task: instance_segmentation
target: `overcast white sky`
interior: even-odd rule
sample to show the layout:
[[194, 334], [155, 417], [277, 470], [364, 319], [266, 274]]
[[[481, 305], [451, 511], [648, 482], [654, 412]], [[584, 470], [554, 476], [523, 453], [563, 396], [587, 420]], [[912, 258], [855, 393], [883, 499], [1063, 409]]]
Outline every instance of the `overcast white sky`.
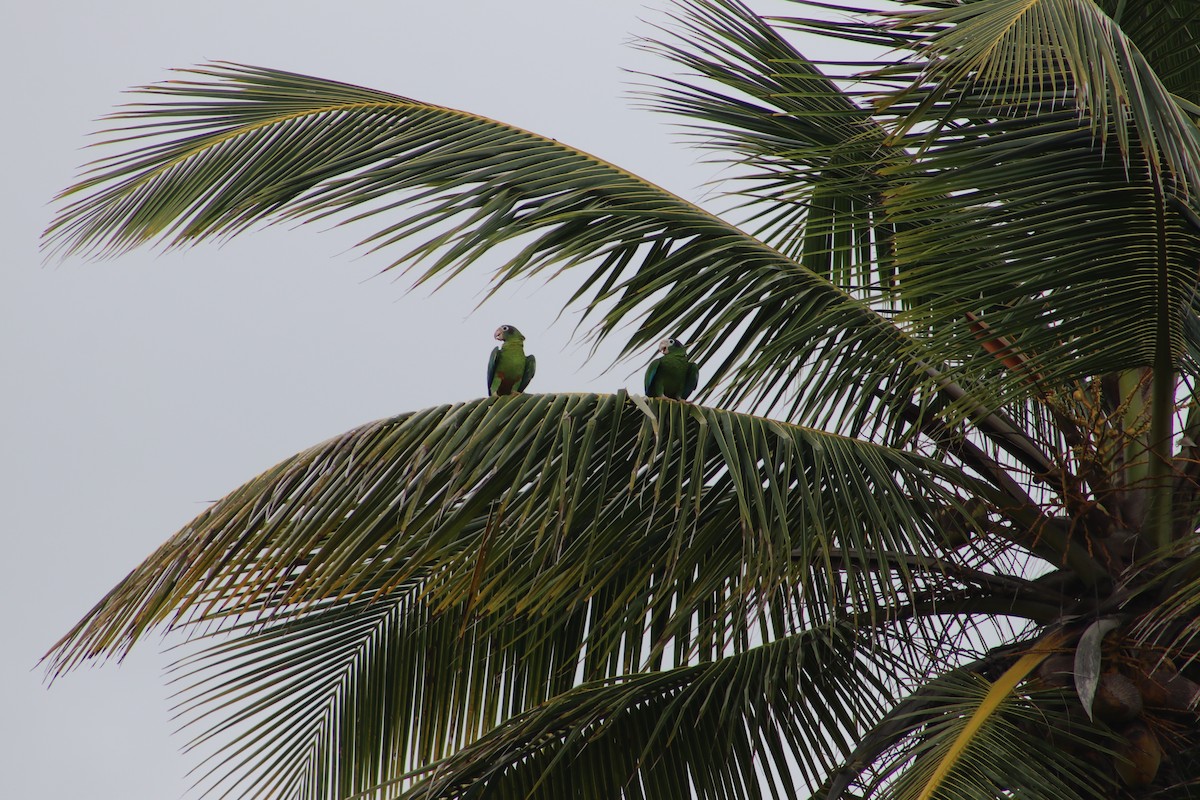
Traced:
[[95, 119], [122, 101], [121, 89], [167, 78], [166, 69], [218, 59], [275, 67], [371, 86], [491, 116], [583, 148], [694, 199], [713, 172], [680, 146], [662, 117], [632, 109], [628, 68], [655, 69], [657, 61], [627, 45], [667, 8], [666, 0], [444, 0], [435, 3], [214, 0], [203, 5], [121, 0], [115, 3], [24, 3], [8, 6], [6, 42], [0, 57], [8, 83], [3, 143], [6, 160], [0, 219], [0, 357], [4, 451], [0, 481], [5, 577], [0, 586], [4, 644], [0, 678], [0, 793], [12, 797], [167, 800], [185, 795], [191, 761], [178, 753], [186, 738], [173, 734], [160, 642], [147, 640], [123, 663], [74, 672], [47, 688], [36, 663], [45, 650], [151, 550], [215, 499], [284, 457], [365, 422], [401, 412], [481, 396], [492, 330], [501, 322], [519, 325], [539, 363], [532, 391], [605, 391], [638, 386], [641, 361], [605, 371], [612, 354], [584, 365], [584, 350], [569, 342], [575, 317], [554, 318], [573, 284], [525, 288], [474, 310], [486, 268], [432, 296], [376, 273], [382, 261], [347, 253], [352, 234], [276, 229], [164, 256], [147, 250], [97, 264], [74, 260], [42, 266], [37, 240], [54, 211], [48, 200], [74, 176]]

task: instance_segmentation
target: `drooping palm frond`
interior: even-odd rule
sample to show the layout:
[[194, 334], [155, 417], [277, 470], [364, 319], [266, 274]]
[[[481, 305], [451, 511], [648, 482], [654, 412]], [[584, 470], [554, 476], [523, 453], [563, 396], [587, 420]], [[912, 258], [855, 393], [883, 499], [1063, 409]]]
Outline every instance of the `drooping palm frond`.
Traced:
[[[577, 639], [587, 621], [585, 607], [550, 624], [534, 615], [513, 614], [501, 625], [464, 624], [463, 609], [437, 610], [415, 591], [397, 591], [382, 599], [324, 603], [303, 612], [277, 614], [269, 624], [246, 622], [227, 632], [228, 640], [208, 645], [176, 664], [177, 710], [193, 735], [189, 748], [206, 756], [194, 772], [205, 791], [251, 797], [349, 797], [383, 783], [398, 792], [400, 776], [443, 758], [525, 709], [541, 707], [576, 684], [581, 650]], [[576, 627], [576, 640], [562, 633]]]
[[90, 194], [67, 205], [47, 233], [47, 242], [66, 251], [117, 251], [157, 238], [176, 245], [236, 233], [261, 221], [283, 219], [382, 219], [387, 225], [363, 244], [386, 248], [414, 235], [425, 240], [394, 261], [427, 260], [423, 279], [457, 274], [492, 247], [515, 240], [525, 244], [500, 274], [501, 283], [555, 265], [588, 265], [576, 298], [587, 298], [605, 336], [628, 318], [643, 320], [626, 347], [627, 353], [665, 334], [691, 330], [697, 359], [720, 353], [704, 370], [712, 388], [725, 382], [724, 399], [763, 409], [777, 408], [850, 433], [870, 425], [890, 428], [912, 397], [937, 392], [947, 379], [944, 354], [910, 337], [859, 299], [728, 223], [630, 174], [559, 143], [493, 121], [386, 93], [280, 72], [226, 65], [199, 72], [201, 80], [175, 82], [145, 89], [167, 99], [115, 115], [128, 126], [116, 130], [113, 142], [132, 149], [95, 162], [86, 177], [62, 195]]
[[[115, 588], [55, 649], [53, 663], [60, 670], [89, 657], [121, 652], [156, 624], [182, 625], [419, 588], [422, 599], [438, 612], [455, 611], [462, 625], [542, 620], [548, 632], [561, 624], [578, 649], [587, 641], [586, 671], [599, 677], [639, 660], [648, 618], [660, 648], [675, 637], [681, 659], [695, 646], [712, 656], [743, 640], [756, 609], [775, 602], [780, 619], [866, 613], [897, 589], [872, 577], [883, 571], [909, 587], [922, 558], [943, 558], [946, 514], [963, 510], [967, 494], [989, 491], [984, 484], [929, 458], [770, 420], [670, 401], [635, 401], [621, 395], [546, 395], [482, 400], [415, 413], [367, 425], [288, 459], [224, 498], [177, 534]], [[587, 635], [563, 621], [586, 608]]]
[[866, 723], [880, 716], [888, 701], [895, 672], [905, 667], [886, 651], [861, 647], [852, 626], [829, 629], [813, 629], [716, 661], [579, 687], [515, 719], [437, 765], [404, 796], [410, 799], [493, 797], [534, 798], [546, 797], [643, 798], [692, 796], [704, 798], [795, 797], [799, 786], [823, 776]]
[[[506, 634], [523, 645], [500, 652], [455, 614], [411, 613], [420, 601], [409, 595], [396, 599], [335, 604], [266, 625], [244, 624], [232, 640], [205, 648], [179, 664], [180, 712], [198, 730], [191, 746], [208, 754], [197, 781], [211, 792], [314, 798], [408, 794], [413, 797], [560, 796], [565, 785], [577, 785], [585, 796], [677, 796], [686, 786], [702, 786], [701, 796], [757, 797], [764, 792], [757, 778], [767, 778], [765, 795], [794, 797], [802, 785], [815, 786], [848, 758], [863, 733], [885, 718], [899, 689], [920, 680], [922, 659], [910, 650], [902, 624], [866, 625], [845, 618], [826, 627], [763, 636], [764, 643], [715, 660], [623, 671], [575, 686], [570, 652], [555, 665], [545, 658], [548, 642], [518, 622]], [[933, 624], [952, 611], [991, 615], [1002, 598], [984, 588], [957, 603], [923, 591], [894, 611]], [[437, 639], [447, 635], [458, 643], [448, 650]], [[502, 666], [462, 668], [493, 660]]]
[[[907, 136], [895, 136], [888, 144], [903, 147], [908, 156], [885, 166], [887, 220], [894, 225], [898, 278], [893, 287], [905, 306], [917, 306], [902, 322], [935, 333], [937, 352], [975, 367], [974, 380], [993, 381], [1003, 362], [981, 357], [975, 319], [982, 313], [992, 334], [1018, 343], [1043, 391], [1129, 364], [1151, 365], [1165, 348], [1178, 368], [1189, 350], [1185, 340], [1194, 312], [1198, 224], [1195, 182], [1200, 133], [1128, 38], [1091, 3], [1051, 0], [1021, 3], [1004, 1], [883, 12], [874, 20], [785, 20], [794, 29], [893, 47], [896, 53], [864, 77], [876, 86], [876, 122], [886, 126], [893, 117]], [[1098, 286], [1123, 298], [1116, 302], [1099, 302]], [[1172, 175], [1165, 185], [1155, 178], [1161, 165]], [[1020, 396], [1020, 385], [1010, 382], [1000, 391]], [[1147, 30], [1166, 27], [1165, 10]]]
[[1107, 796], [1113, 789], [1111, 773], [1097, 772], [1089, 761], [1113, 758], [1118, 739], [1110, 728], [1090, 722], [1071, 696], [1031, 674], [1069, 638], [1060, 631], [1035, 642], [1021, 641], [990, 649], [984, 657], [927, 678], [911, 695], [896, 704], [859, 739], [856, 747], [813, 795], [810, 800], [847, 800], [858, 797], [917, 798], [1004, 797], [1010, 791], [1035, 798]]
[[1112, 135], [1125, 158], [1140, 151], [1142, 161], [1153, 176], [1164, 170], [1169, 186], [1182, 198], [1196, 203], [1200, 189], [1200, 134], [1134, 43], [1096, 3], [1086, 0], [993, 0], [890, 15], [897, 29], [917, 33], [921, 72], [906, 88], [889, 96], [883, 105], [916, 101], [916, 112], [902, 111], [900, 128], [907, 131], [934, 118], [948, 124], [964, 114], [958, 102], [964, 87], [990, 100], [995, 114], [1004, 115], [1011, 104], [1023, 109], [1033, 97], [1047, 109], [1064, 108], [1079, 112], [1098, 140]]
[[[1150, 182], [1133, 174], [1114, 156], [1107, 160], [1098, 152], [1088, 131], [1068, 112], [1029, 120], [1016, 118], [962, 128], [955, 137], [944, 136], [923, 158], [893, 172], [896, 179], [888, 203], [901, 227], [896, 238], [902, 290], [912, 297], [911, 317], [961, 343], [959, 357], [967, 360], [980, 347], [972, 329], [983, 320], [992, 335], [1017, 342], [1033, 384], [1047, 389], [1106, 372], [1153, 364], [1158, 349], [1160, 307], [1167, 309], [1170, 353], [1176, 367], [1188, 356], [1185, 336], [1197, 279], [1195, 264], [1200, 257], [1200, 230], [1166, 204]], [[997, 359], [977, 359], [980, 370], [1009, 368]]]
[[[1185, 103], [1200, 104], [1200, 63], [1193, 57], [1196, 43], [1200, 38], [1200, 8], [1188, 0], [1160, 0], [1156, 2], [1130, 3], [1119, 0], [1102, 0], [1096, 4], [1109, 15], [1154, 69], [1155, 74], [1164, 87]], [[1184, 108], [1193, 116], [1197, 110]]]
[[[525, 713], [554, 704], [580, 680], [595, 682], [715, 661], [782, 639], [812, 623], [858, 626], [957, 613], [1053, 619], [1060, 600], [1021, 577], [997, 574], [1004, 560], [969, 563], [951, 550], [950, 521], [962, 525], [967, 495], [987, 487], [925, 457], [765, 419], [670, 401], [631, 399], [622, 394], [496, 397], [379, 421], [301, 453], [235, 491], [170, 540], [108, 595], [50, 656], [59, 672], [89, 658], [122, 652], [157, 625], [204, 638], [212, 631], [231, 638], [180, 665], [181, 714], [206, 720], [193, 745], [210, 756], [199, 779], [215, 789], [325, 797], [363, 790], [441, 758]], [[822, 698], [850, 737], [864, 677]], [[862, 675], [880, 675], [878, 657], [921, 661], [905, 647], [872, 646]], [[838, 757], [804, 749], [811, 782]], [[824, 737], [819, 714], [802, 723], [804, 743]], [[741, 752], [729, 768], [750, 764]]]
[[[899, 654], [870, 645], [871, 636], [846, 623], [793, 635], [718, 660], [620, 676], [564, 689], [519, 713], [508, 713], [463, 737], [462, 715], [476, 723], [506, 705], [507, 695], [540, 677], [509, 672], [478, 707], [466, 695], [445, 706], [429, 702], [450, 697], [450, 691], [427, 691], [428, 684], [445, 683], [460, 689], [483, 678], [419, 656], [422, 639], [394, 624], [399, 619], [386, 603], [363, 603], [343, 608], [320, 624], [311, 616], [260, 631], [197, 655], [187, 667], [208, 677], [189, 688], [187, 717], [210, 727], [199, 735], [196, 744], [225, 735], [211, 757], [212, 771], [201, 780], [213, 791], [238, 790], [244, 796], [391, 797], [548, 796], [560, 796], [567, 785], [579, 796], [677, 796], [690, 785], [705, 797], [755, 797], [758, 771], [767, 768], [780, 796], [795, 796], [800, 782], [816, 782], [844, 755], [857, 733], [886, 710], [893, 686], [906, 668]], [[800, 777], [776, 766], [793, 761], [801, 765]], [[466, 631], [460, 652], [471, 653], [475, 643]], [[319, 773], [324, 785], [304, 785]], [[524, 658], [509, 665], [518, 671]]]
[[[457, 275], [497, 245], [516, 242], [522, 247], [498, 273], [500, 282], [554, 267], [587, 266], [577, 298], [586, 298], [604, 336], [629, 319], [640, 321], [625, 350], [634, 351], [663, 336], [692, 331], [693, 356], [702, 360], [721, 349], [729, 356], [704, 370], [710, 386], [729, 381], [729, 394], [769, 407], [802, 389], [808, 408], [861, 404], [871, 393], [848, 392], [847, 385], [872, 387], [890, 398], [910, 397], [925, 376], [916, 359], [938, 362], [869, 307], [738, 228], [638, 177], [567, 145], [489, 119], [384, 92], [273, 70], [219, 63], [190, 73], [192, 77], [142, 89], [156, 99], [112, 116], [123, 126], [109, 131], [109, 142], [125, 149], [92, 163], [82, 179], [59, 196], [68, 202], [45, 234], [47, 244], [61, 253], [118, 252], [154, 240], [177, 246], [242, 231], [256, 224], [282, 219], [372, 221], [382, 226], [362, 243], [375, 250], [416, 239], [392, 264], [424, 260], [423, 280]], [[837, 380], [853, 364], [854, 379]]]
[[888, 142], [888, 133], [843, 85], [839, 85], [754, 12], [735, 0], [696, 0], [682, 9], [671, 38], [645, 45], [685, 68], [693, 79], [659, 79], [664, 86], [655, 96], [653, 108], [682, 117], [696, 144], [737, 165], [735, 193], [749, 197], [765, 239], [809, 269], [860, 295], [889, 307], [886, 286], [893, 265], [890, 241], [894, 229], [884, 210], [881, 197], [888, 184], [882, 173], [885, 167], [908, 157]]
[[906, 741], [875, 765], [869, 778], [858, 788], [868, 796], [902, 800], [1001, 797], [1009, 792], [1036, 800], [1111, 797], [1114, 787], [1098, 773], [1082, 753], [1113, 748], [1112, 734], [1080, 717], [1071, 708], [1072, 698], [1060, 692], [1027, 687], [997, 699], [992, 682], [976, 674], [955, 672], [929, 685], [931, 704], [910, 718]]
[[[192, 772], [207, 792], [253, 797], [325, 797], [334, 784], [340, 798], [391, 779], [393, 767], [409, 758], [419, 764], [441, 755], [439, 748], [455, 744], [444, 728], [446, 716], [422, 703], [420, 687], [431, 681], [453, 681], [454, 669], [423, 649], [421, 637], [402, 626], [403, 605], [413, 602], [411, 595], [387, 602], [359, 601], [310, 613], [296, 620], [282, 619], [265, 626], [244, 623], [227, 632], [234, 638], [181, 659], [173, 669], [179, 717], [193, 724], [188, 750], [208, 754]], [[459, 701], [451, 691], [441, 696]]]

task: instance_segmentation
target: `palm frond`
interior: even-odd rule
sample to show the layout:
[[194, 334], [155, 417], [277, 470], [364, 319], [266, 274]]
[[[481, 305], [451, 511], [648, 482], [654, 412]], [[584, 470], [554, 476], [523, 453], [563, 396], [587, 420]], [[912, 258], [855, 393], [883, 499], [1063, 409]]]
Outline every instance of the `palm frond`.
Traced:
[[[780, 796], [796, 796], [798, 783], [812, 785], [845, 753], [861, 729], [882, 714], [904, 665], [899, 656], [856, 634], [851, 624], [810, 630], [718, 660], [596, 681], [561, 690], [515, 714], [504, 708], [508, 694], [545, 678], [515, 659], [501, 681], [448, 669], [421, 649], [423, 638], [402, 625], [390, 604], [356, 603], [316, 625], [310, 615], [201, 652], [182, 665], [187, 683], [185, 717], [204, 728], [192, 744], [213, 750], [201, 781], [210, 792], [239, 790], [242, 796], [342, 797], [360, 793], [372, 797], [525, 796], [559, 796], [563, 785], [574, 785], [596, 797], [639, 796], [640, 791], [678, 796], [691, 781], [703, 797], [758, 796], [756, 775], [766, 769]], [[473, 682], [490, 682], [491, 695], [479, 703], [464, 690]], [[452, 692], [430, 688], [442, 682], [463, 690], [458, 706], [441, 704]], [[463, 719], [479, 723], [498, 710], [509, 711], [468, 734]], [[461, 645], [466, 654], [476, 645], [468, 631]], [[313, 773], [325, 776], [323, 786], [305, 784]]]
[[[972, 329], [983, 320], [993, 336], [1013, 341], [1028, 362], [1024, 377], [1044, 390], [1098, 374], [1155, 363], [1162, 308], [1167, 309], [1171, 353], [1178, 366], [1190, 352], [1186, 338], [1196, 284], [1195, 264], [1200, 255], [1200, 229], [1167, 205], [1153, 183], [1097, 152], [1084, 125], [1067, 113], [1031, 119], [1010, 119], [962, 128], [955, 137], [945, 137], [912, 165], [893, 171], [897, 181], [888, 202], [901, 227], [895, 240], [902, 267], [901, 285], [912, 301], [911, 319], [960, 344], [958, 358], [969, 359], [979, 346]], [[995, 359], [974, 359], [980, 370], [1008, 368]]]
[[861, 647], [852, 629], [812, 629], [715, 662], [581, 686], [517, 718], [432, 768], [404, 797], [412, 799], [487, 797], [697, 797], [702, 798], [795, 797], [799, 785], [817, 780], [849, 745], [863, 725], [881, 714], [891, 693], [889, 675], [905, 668], [885, 651]]
[[[362, 241], [371, 250], [390, 249], [413, 237], [419, 242], [392, 260], [393, 266], [423, 260], [421, 281], [455, 276], [499, 244], [520, 245], [497, 275], [498, 284], [546, 269], [588, 265], [576, 298], [586, 298], [603, 337], [629, 319], [639, 323], [625, 348], [630, 353], [665, 335], [690, 335], [694, 358], [704, 360], [720, 351], [703, 371], [710, 387], [728, 380], [727, 399], [751, 398], [765, 408], [801, 391], [808, 409], [860, 405], [868, 395], [846, 390], [866, 384], [891, 397], [910, 397], [924, 374], [913, 358], [917, 345], [864, 304], [729, 223], [615, 166], [556, 141], [481, 117], [384, 92], [263, 68], [221, 64], [191, 71], [192, 77], [142, 89], [155, 99], [114, 115], [108, 143], [123, 150], [93, 162], [82, 179], [59, 196], [67, 202], [44, 236], [48, 246], [61, 253], [118, 252], [156, 240], [175, 246], [238, 233], [261, 222], [284, 220], [379, 220], [382, 227]], [[836, 378], [853, 368], [854, 379]]]
[[452, 746], [452, 737], [430, 741], [446, 731], [429, 723], [431, 710], [421, 703], [420, 687], [427, 681], [449, 680], [454, 671], [421, 650], [421, 639], [402, 627], [400, 609], [413, 598], [403, 597], [387, 604], [360, 601], [264, 626], [245, 623], [226, 632], [234, 638], [180, 659], [173, 668], [178, 714], [194, 733], [186, 749], [206, 755], [192, 773], [204, 793], [248, 797], [326, 797], [337, 786], [336, 797], [346, 797], [390, 778], [392, 762], [378, 759], [380, 749], [402, 764], [406, 755], [419, 763], [442, 754], [433, 748]]
[[888, 133], [856, 99], [751, 10], [735, 0], [693, 0], [683, 5], [672, 37], [645, 45], [685, 68], [694, 80], [662, 79], [653, 108], [682, 117], [696, 144], [737, 165], [734, 192], [747, 197], [765, 239], [807, 268], [873, 301], [885, 300], [892, 255], [889, 242], [893, 231], [881, 204], [887, 181], [880, 172], [891, 163], [908, 158], [888, 143]]
[[965, 758], [968, 751], [974, 746], [979, 746], [977, 741], [985, 727], [997, 716], [1001, 706], [1008, 699], [1019, 684], [1043, 661], [1049, 656], [1053, 649], [1064, 638], [1060, 635], [1048, 637], [1022, 656], [989, 686], [974, 712], [965, 720], [965, 724], [935, 766], [932, 772], [921, 786], [919, 800], [930, 800], [948, 780], [955, 769]]
[[[790, 19], [786, 23], [798, 30], [858, 38], [897, 48], [897, 55], [866, 77], [878, 85], [875, 119], [883, 124], [894, 115], [902, 132], [890, 144], [903, 147], [908, 157], [885, 167], [887, 220], [895, 229], [898, 303], [909, 310], [897, 320], [911, 331], [928, 331], [931, 350], [962, 366], [975, 397], [995, 390], [994, 403], [1061, 390], [1089, 376], [1117, 369], [1173, 363], [1175, 369], [1190, 370], [1199, 238], [1195, 180], [1200, 134], [1126, 36], [1091, 3], [1003, 1], [881, 13], [875, 20], [821, 21]], [[1003, 358], [983, 358], [976, 326], [982, 322], [994, 338], [1008, 340], [1028, 360], [1024, 373], [1014, 373]]]
[[[1111, 796], [1114, 787], [1107, 767], [1099, 767], [1086, 757], [1096, 750], [1113, 752], [1113, 734], [1091, 723], [1072, 707], [1073, 697], [1027, 685], [998, 699], [994, 683], [971, 671], [956, 671], [930, 683], [923, 691], [923, 703], [913, 707], [910, 716], [896, 718], [906, 729], [906, 735], [896, 737], [898, 745], [885, 754], [855, 783], [865, 795], [901, 800], [921, 798], [998, 797], [1012, 791], [1022, 797], [1050, 800]], [[935, 783], [939, 767], [946, 765], [951, 754], [955, 756], [946, 773]]]
[[1159, 2], [1130, 4], [1114, 0], [1104, 0], [1098, 3], [1144, 56], [1163, 85], [1185, 103], [1200, 104], [1200, 64], [1192, 55], [1196, 42], [1200, 40], [1200, 8], [1188, 0], [1163, 0]]
[[1175, 101], [1135, 44], [1096, 3], [1071, 0], [998, 0], [986, 3], [969, 3], [916, 12], [897, 13], [890, 16], [899, 30], [917, 33], [923, 68], [908, 87], [886, 99], [885, 106], [917, 99], [915, 111], [902, 112], [901, 130], [910, 130], [934, 117], [946, 123], [963, 114], [956, 98], [964, 89], [988, 99], [997, 113], [1011, 106], [1026, 107], [1032, 98], [1047, 110], [1058, 107], [1081, 114], [1098, 140], [1112, 135], [1126, 159], [1140, 153], [1139, 161], [1156, 177], [1164, 170], [1167, 182], [1180, 197], [1195, 204], [1200, 186], [1200, 132]]
[[[966, 495], [989, 491], [976, 480], [925, 457], [774, 421], [672, 401], [634, 400], [621, 395], [541, 395], [486, 399], [374, 422], [290, 458], [230, 494], [178, 533], [107, 595], [56, 647], [52, 662], [58, 671], [93, 656], [121, 652], [156, 624], [185, 625], [342, 599], [378, 597], [419, 586], [423, 599], [439, 612], [455, 612], [463, 625], [527, 614], [552, 626], [587, 608], [588, 673], [602, 674], [620, 651], [628, 663], [638, 662], [647, 619], [652, 619], [658, 648], [675, 636], [680, 658], [694, 645], [714, 655], [743, 638], [759, 604], [778, 601], [789, 614], [866, 613], [895, 589], [877, 585], [873, 575], [893, 572], [902, 585], [913, 585], [908, 556], [941, 556], [946, 512], [961, 512]], [[702, 639], [688, 641], [697, 614]]]
[[[192, 733], [189, 749], [205, 756], [193, 772], [206, 793], [247, 797], [350, 797], [443, 758], [526, 709], [540, 707], [577, 683], [579, 644], [564, 636], [550, 636], [546, 620], [516, 615], [501, 626], [464, 625], [462, 614], [438, 612], [415, 591], [393, 593], [387, 599], [324, 603], [298, 614], [279, 613], [268, 625], [248, 621], [221, 633], [215, 645], [208, 636], [198, 641], [202, 648], [179, 660], [173, 669], [178, 713]], [[556, 622], [555, 628], [584, 627], [586, 615], [579, 612]]]
[[[721, 743], [722, 771], [745, 775], [750, 763], [773, 764], [787, 797], [796, 795], [794, 781], [815, 786], [889, 704], [894, 689], [935, 663], [914, 635], [913, 624], [950, 630], [956, 613], [983, 618], [1029, 602], [1024, 582], [909, 557], [910, 569], [952, 572], [962, 589], [927, 578], [875, 626], [850, 618], [794, 635], [780, 612], [750, 637], [764, 646], [736, 646], [732, 655], [702, 654], [697, 662], [679, 651], [644, 668], [635, 661], [614, 662], [605, 679], [578, 663], [586, 625], [585, 608], [552, 623], [534, 614], [511, 614], [504, 624], [462, 624], [462, 608], [439, 613], [416, 590], [382, 599], [323, 603], [312, 609], [277, 616], [270, 624], [243, 623], [176, 666], [181, 714], [198, 730], [190, 746], [207, 754], [198, 781], [209, 790], [269, 796], [345, 797], [385, 784], [381, 796], [406, 785], [403, 776], [427, 772], [426, 788], [438, 796], [533, 782], [552, 793], [562, 767], [577, 781], [580, 746], [588, 759], [609, 762], [621, 747], [631, 768], [623, 780], [645, 780], [646, 770], [668, 781], [714, 759], [673, 747], [678, 728], [668, 717], [705, 709], [717, 691], [728, 705], [702, 734], [710, 742], [745, 728], [738, 720], [740, 697], [765, 705], [753, 747]], [[653, 750], [660, 767], [646, 766], [629, 739], [647, 734], [633, 719], [654, 719], [658, 729], [640, 746]], [[784, 746], [772, 739], [771, 725], [783, 726]], [[323, 776], [321, 786], [308, 786], [309, 774]], [[782, 765], [800, 762], [799, 777]], [[777, 702], [769, 696], [773, 690], [787, 693]], [[591, 672], [592, 680], [577, 686], [578, 678]], [[559, 634], [573, 625], [575, 637]]]

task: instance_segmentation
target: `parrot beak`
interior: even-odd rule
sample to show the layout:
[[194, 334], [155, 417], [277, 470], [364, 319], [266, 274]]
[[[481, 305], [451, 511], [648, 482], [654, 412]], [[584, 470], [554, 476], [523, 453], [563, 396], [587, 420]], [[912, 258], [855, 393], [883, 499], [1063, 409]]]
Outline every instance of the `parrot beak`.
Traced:
[[662, 339], [658, 344], [658, 348], [659, 352], [665, 355], [669, 352], [669, 339]]
[[495, 329], [494, 335], [494, 339], [501, 341], [504, 341], [503, 329], [502, 327]]

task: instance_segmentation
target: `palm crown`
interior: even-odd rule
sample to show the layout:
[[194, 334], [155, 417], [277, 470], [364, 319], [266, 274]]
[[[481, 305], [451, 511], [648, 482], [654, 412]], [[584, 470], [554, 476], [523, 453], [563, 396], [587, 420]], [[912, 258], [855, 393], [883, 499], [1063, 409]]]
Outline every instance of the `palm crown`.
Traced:
[[[732, 0], [684, 0], [671, 32], [648, 44], [691, 75], [659, 82], [656, 106], [684, 118], [703, 145], [732, 162], [741, 227], [589, 154], [492, 120], [391, 94], [275, 70], [218, 63], [146, 90], [154, 99], [115, 114], [117, 153], [98, 160], [70, 190], [46, 240], [62, 252], [116, 252], [148, 242], [190, 243], [279, 220], [351, 219], [374, 227], [363, 243], [427, 277], [459, 275], [499, 244], [517, 241], [500, 282], [552, 268], [571, 281], [602, 338], [632, 324], [627, 353], [678, 332], [704, 367], [700, 405], [614, 394], [493, 397], [375, 421], [287, 459], [213, 505], [128, 575], [47, 656], [54, 672], [127, 649], [154, 626], [177, 628], [196, 641], [181, 703], [208, 754], [208, 782], [255, 797], [629, 796], [1186, 797], [1200, 773], [1196, 727], [1200, 552], [1196, 551], [1200, 238], [1199, 11], [1191, 0], [991, 0], [912, 3], [886, 13], [764, 19]], [[795, 47], [808, 35], [877, 47], [875, 64], [816, 65]]]

